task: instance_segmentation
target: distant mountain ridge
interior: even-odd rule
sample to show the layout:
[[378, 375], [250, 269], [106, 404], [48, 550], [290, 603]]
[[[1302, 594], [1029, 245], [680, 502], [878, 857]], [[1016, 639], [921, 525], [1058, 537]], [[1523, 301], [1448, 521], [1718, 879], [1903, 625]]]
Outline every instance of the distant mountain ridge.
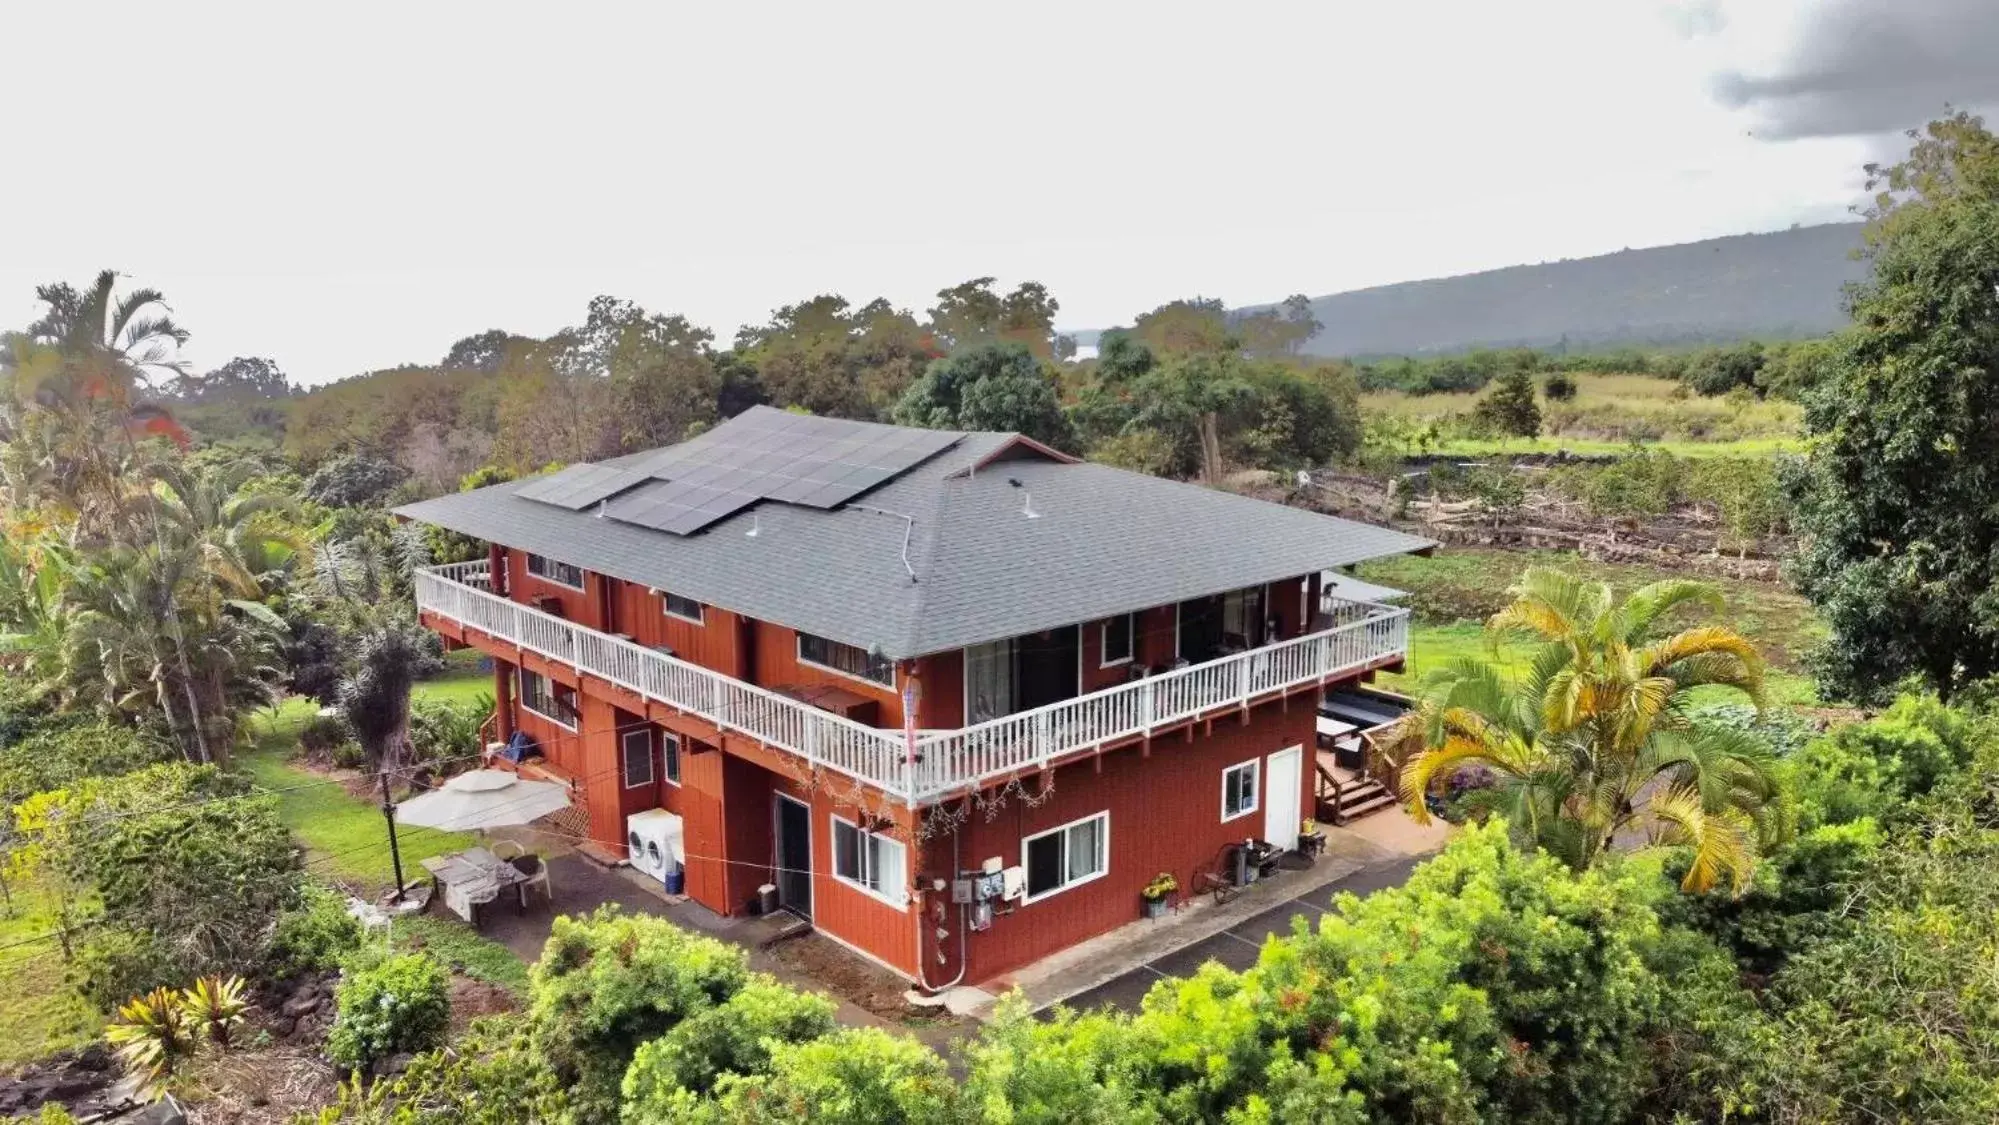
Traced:
[[1795, 338], [1823, 334], [1846, 324], [1842, 287], [1867, 275], [1867, 265], [1851, 256], [1861, 244], [1861, 223], [1837, 223], [1742, 235], [1348, 291], [1312, 299], [1313, 314], [1325, 326], [1304, 347], [1312, 355], [1360, 357], [1454, 352], [1476, 347], [1530, 346], [1598, 349], [1626, 345], [1682, 345], [1749, 338]]

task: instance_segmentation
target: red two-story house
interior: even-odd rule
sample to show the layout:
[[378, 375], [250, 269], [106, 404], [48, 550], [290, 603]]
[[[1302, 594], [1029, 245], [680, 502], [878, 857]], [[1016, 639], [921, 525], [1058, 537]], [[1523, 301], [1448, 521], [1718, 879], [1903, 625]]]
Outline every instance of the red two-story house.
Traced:
[[632, 817], [670, 826], [690, 896], [724, 915], [748, 910], [764, 884], [820, 931], [927, 987], [986, 980], [1140, 916], [1140, 888], [1165, 871], [1189, 888], [1246, 837], [1292, 848], [1311, 809], [1316, 703], [1324, 690], [1404, 661], [1407, 612], [1323, 595], [1323, 571], [1433, 545], [1397, 532], [1076, 460], [1016, 434], [925, 431], [756, 409], [680, 445], [408, 505], [399, 514], [489, 542], [489, 559], [419, 572], [417, 604], [427, 626], [495, 658], [498, 738], [534, 747], [527, 767], [570, 782], [596, 854], [622, 858]]

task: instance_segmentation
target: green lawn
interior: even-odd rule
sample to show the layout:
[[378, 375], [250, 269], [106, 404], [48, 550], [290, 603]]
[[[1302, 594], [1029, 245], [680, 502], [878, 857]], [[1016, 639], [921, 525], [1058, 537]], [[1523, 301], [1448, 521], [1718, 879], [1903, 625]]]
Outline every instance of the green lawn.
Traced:
[[[250, 721], [255, 745], [239, 759], [258, 786], [278, 792], [281, 819], [308, 849], [308, 862], [313, 873], [370, 891], [391, 886], [393, 878], [385, 821], [378, 800], [353, 797], [345, 787], [288, 761], [300, 727], [314, 712], [310, 700], [289, 699], [276, 710], [256, 713]], [[461, 849], [472, 844], [471, 835], [404, 826], [398, 831], [405, 878], [412, 878], [420, 859]]]
[[0, 1067], [11, 1067], [89, 1042], [101, 1033], [107, 1019], [64, 980], [65, 964], [59, 940], [29, 941], [58, 927], [47, 902], [33, 887], [13, 887], [10, 904], [0, 914], [0, 946], [10, 947], [0, 951], [0, 1030]]
[[[1614, 455], [1628, 453], [1633, 447], [1633, 442], [1579, 437], [1543, 437], [1529, 440], [1518, 438], [1504, 440], [1459, 438], [1444, 440], [1432, 448], [1434, 453], [1461, 456], [1492, 456], [1566, 452], [1575, 455]], [[1692, 458], [1711, 457], [1757, 458], [1804, 450], [1803, 440], [1793, 437], [1758, 437], [1724, 441], [1706, 441], [1686, 439], [1651, 440], [1640, 443], [1645, 450]]]
[[[1659, 579], [1681, 576], [1667, 570], [1632, 564], [1591, 562], [1566, 552], [1452, 548], [1427, 558], [1408, 556], [1378, 561], [1359, 568], [1366, 579], [1411, 592], [1408, 603], [1415, 612], [1411, 635], [1409, 668], [1403, 676], [1383, 677], [1384, 684], [1412, 687], [1427, 672], [1460, 657], [1493, 657], [1493, 640], [1481, 623], [1509, 600], [1506, 591], [1529, 565], [1549, 566], [1604, 581], [1620, 592]], [[1720, 619], [1756, 643], [1770, 662], [1769, 693], [1772, 703], [1813, 705], [1819, 702], [1811, 680], [1802, 673], [1802, 655], [1824, 637], [1824, 629], [1807, 601], [1789, 590], [1771, 583], [1719, 582], [1727, 606]], [[1504, 664], [1517, 667], [1529, 657], [1525, 643], [1501, 641], [1495, 655]], [[1700, 696], [1731, 694], [1719, 689]]]
[[494, 691], [494, 680], [491, 670], [480, 670], [479, 664], [482, 654], [475, 649], [464, 649], [447, 655], [448, 670], [438, 677], [420, 682], [413, 687], [413, 698], [458, 704], [474, 702], [483, 697], [490, 700]]
[[418, 915], [394, 920], [391, 925], [391, 940], [398, 949], [419, 947], [469, 977], [502, 987], [524, 999], [528, 991], [528, 965], [504, 945], [482, 936], [461, 922], [427, 915]]

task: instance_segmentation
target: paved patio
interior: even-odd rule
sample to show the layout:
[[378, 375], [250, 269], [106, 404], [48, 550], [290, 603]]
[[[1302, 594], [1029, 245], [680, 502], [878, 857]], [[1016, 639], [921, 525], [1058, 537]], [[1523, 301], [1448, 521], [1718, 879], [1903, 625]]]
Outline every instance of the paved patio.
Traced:
[[[1259, 881], [1224, 905], [1200, 897], [1163, 919], [1137, 921], [1072, 947], [982, 987], [993, 995], [1017, 986], [1037, 1011], [1059, 1003], [1084, 1008], [1107, 1004], [1133, 1011], [1154, 982], [1168, 976], [1186, 976], [1211, 958], [1237, 970], [1253, 964], [1263, 942], [1271, 935], [1289, 934], [1292, 917], [1304, 917], [1309, 925], [1324, 914], [1336, 892], [1364, 894], [1402, 884], [1418, 864], [1449, 840], [1448, 825], [1418, 826], [1398, 809], [1391, 809], [1338, 829], [1327, 825], [1328, 847], [1312, 867]], [[985, 1005], [976, 1014], [989, 1017], [993, 1006]]]

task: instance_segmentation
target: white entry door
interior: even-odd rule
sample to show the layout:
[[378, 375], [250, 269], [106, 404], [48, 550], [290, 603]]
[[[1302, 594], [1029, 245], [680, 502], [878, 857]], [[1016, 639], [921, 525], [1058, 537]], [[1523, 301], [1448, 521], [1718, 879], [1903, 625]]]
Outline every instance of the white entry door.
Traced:
[[1269, 755], [1266, 760], [1264, 802], [1265, 821], [1263, 839], [1287, 851], [1296, 849], [1302, 820], [1302, 746], [1295, 746]]

